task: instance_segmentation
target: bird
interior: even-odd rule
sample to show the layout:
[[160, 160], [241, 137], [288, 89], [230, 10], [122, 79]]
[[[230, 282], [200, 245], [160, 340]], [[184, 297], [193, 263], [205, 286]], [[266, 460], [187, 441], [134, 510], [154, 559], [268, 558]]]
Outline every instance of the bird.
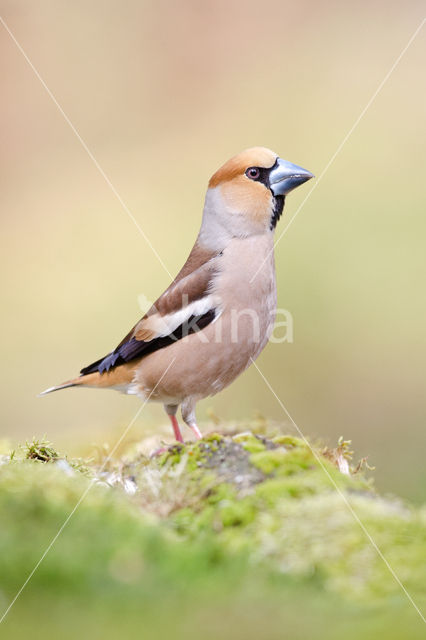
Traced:
[[214, 395], [232, 383], [259, 355], [266, 345], [274, 326], [277, 299], [274, 254], [274, 231], [282, 214], [287, 194], [313, 177], [311, 172], [287, 161], [266, 147], [251, 147], [232, 157], [212, 175], [207, 188], [199, 233], [186, 261], [170, 285], [112, 352], [81, 369], [78, 377], [43, 391], [40, 395], [72, 387], [109, 388], [140, 396], [143, 400], [162, 403], [171, 423], [175, 440], [182, 443], [183, 437], [176, 415], [180, 405], [182, 418], [197, 440], [202, 437], [196, 418], [195, 407], [199, 400]]

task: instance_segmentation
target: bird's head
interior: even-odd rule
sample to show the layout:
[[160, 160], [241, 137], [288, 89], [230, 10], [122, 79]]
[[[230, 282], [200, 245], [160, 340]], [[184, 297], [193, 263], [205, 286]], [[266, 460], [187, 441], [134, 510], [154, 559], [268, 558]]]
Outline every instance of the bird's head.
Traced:
[[201, 233], [203, 241], [212, 246], [226, 242], [226, 238], [243, 237], [273, 232], [283, 209], [285, 196], [292, 190], [313, 177], [312, 173], [279, 157], [275, 152], [263, 147], [252, 147], [229, 159], [210, 179], [207, 192]]

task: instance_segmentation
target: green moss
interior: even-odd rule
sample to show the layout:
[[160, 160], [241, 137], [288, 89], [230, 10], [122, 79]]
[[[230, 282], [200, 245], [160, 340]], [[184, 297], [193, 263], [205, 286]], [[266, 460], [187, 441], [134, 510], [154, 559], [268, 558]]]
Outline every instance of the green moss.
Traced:
[[244, 449], [250, 453], [254, 453], [263, 452], [265, 449], [265, 445], [260, 438], [255, 436], [252, 432], [245, 432], [244, 433], [238, 434], [233, 437], [233, 441], [241, 444]]
[[[88, 492], [60, 539], [34, 576], [34, 585], [91, 593], [94, 584], [114, 593], [127, 580], [142, 599], [150, 589], [193, 589], [196, 583], [213, 584], [223, 593], [232, 585], [251, 584], [257, 590], [260, 573], [279, 586], [282, 579], [300, 581], [321, 593], [333, 593], [350, 602], [393, 602], [401, 590], [347, 505], [354, 510], [394, 569], [417, 598], [425, 595], [422, 573], [422, 556], [426, 538], [425, 511], [415, 510], [394, 499], [380, 499], [362, 473], [343, 475], [336, 466], [341, 450], [314, 449], [302, 440], [289, 436], [269, 438], [248, 432], [234, 436], [210, 435], [198, 442], [171, 446], [161, 455], [150, 458], [138, 454], [113, 462], [101, 473], [94, 464], [86, 463], [90, 478], [70, 463], [68, 467], [49, 443], [35, 441], [13, 460], [4, 455], [0, 467], [0, 573], [4, 590], [12, 594], [84, 493]], [[135, 493], [125, 494], [130, 485]]]
[[184, 455], [188, 470], [194, 470], [204, 465], [213, 454], [218, 451], [224, 439], [217, 434], [211, 434], [202, 440], [192, 443], [186, 445], [178, 444], [173, 445], [160, 455], [159, 462], [160, 466], [169, 465], [175, 465], [180, 464]]
[[271, 438], [272, 442], [278, 445], [289, 447], [307, 447], [306, 443], [303, 439], [288, 435], [284, 435], [280, 434]]
[[281, 448], [273, 450], [254, 453], [250, 456], [250, 462], [265, 474], [268, 475], [280, 468], [284, 464], [284, 460], [288, 454], [287, 450]]
[[224, 438], [221, 434], [214, 432], [209, 434], [208, 434], [203, 437], [203, 442], [205, 443], [214, 444], [218, 445], [221, 442], [223, 442]]
[[254, 520], [256, 514], [256, 510], [252, 500], [248, 499], [236, 500], [231, 499], [223, 501], [219, 504], [219, 510], [222, 526], [226, 527], [245, 526]]
[[265, 506], [273, 506], [277, 500], [284, 498], [282, 497], [298, 498], [304, 495], [316, 493], [318, 490], [317, 477], [310, 475], [304, 478], [285, 477], [273, 478], [264, 482], [256, 487], [256, 495], [265, 502]]
[[24, 448], [24, 454], [26, 459], [37, 460], [43, 462], [51, 462], [56, 460], [59, 458], [59, 454], [55, 450], [50, 442], [45, 439], [40, 440], [40, 441], [35, 438], [31, 442], [27, 442]]
[[167, 463], [172, 465], [177, 464], [180, 462], [182, 454], [184, 451], [184, 446], [180, 444], [176, 444], [167, 448], [164, 452], [160, 454], [158, 458], [158, 462], [159, 466], [163, 466]]

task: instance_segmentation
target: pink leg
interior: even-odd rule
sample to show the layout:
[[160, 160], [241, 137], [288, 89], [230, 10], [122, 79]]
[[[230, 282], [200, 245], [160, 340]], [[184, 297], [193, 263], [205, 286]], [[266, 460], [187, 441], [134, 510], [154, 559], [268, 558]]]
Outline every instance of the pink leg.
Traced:
[[201, 439], [202, 435], [196, 423], [195, 408], [195, 400], [192, 398], [187, 398], [182, 404], [181, 408], [182, 412], [182, 417], [187, 426], [190, 427], [194, 434], [197, 439]]
[[196, 423], [190, 423], [192, 424], [188, 424], [188, 425], [191, 429], [195, 435], [195, 436], [197, 439], [201, 439], [202, 437], [202, 435]]
[[170, 415], [169, 413], [169, 417], [173, 428], [175, 438], [178, 442], [182, 442], [183, 444], [183, 439], [179, 426], [177, 419], [175, 415]]

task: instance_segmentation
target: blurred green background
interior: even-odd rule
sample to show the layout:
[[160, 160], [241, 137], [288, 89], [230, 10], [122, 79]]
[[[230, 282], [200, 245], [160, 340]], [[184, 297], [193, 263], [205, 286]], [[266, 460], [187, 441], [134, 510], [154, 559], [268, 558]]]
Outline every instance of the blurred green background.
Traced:
[[[1, 14], [173, 275], [181, 267], [197, 234], [208, 177], [230, 156], [248, 146], [264, 145], [319, 176], [423, 18], [424, 3], [373, 2], [193, 1], [66, 2], [59, 0], [36, 3], [3, 0]], [[279, 306], [290, 311], [294, 319], [294, 344], [269, 345], [257, 363], [304, 433], [334, 443], [340, 434], [353, 440], [358, 456], [368, 455], [380, 489], [418, 500], [425, 498], [424, 434], [425, 414], [425, 235], [424, 178], [425, 90], [423, 80], [426, 29], [421, 31], [278, 245], [276, 253]], [[2, 436], [15, 442], [43, 432], [60, 447], [75, 453], [120, 431], [129, 423], [140, 404], [140, 400], [105, 391], [73, 390], [38, 399], [38, 391], [76, 375], [80, 368], [112, 349], [139, 317], [138, 295], [154, 300], [169, 283], [169, 277], [130, 219], [3, 27], [0, 40], [3, 91], [0, 107], [3, 136], [1, 151], [2, 389]], [[199, 404], [199, 422], [207, 421], [210, 408], [224, 421], [261, 415], [280, 421], [286, 416], [253, 366], [228, 390]], [[133, 431], [136, 437], [153, 429], [164, 435], [165, 418], [159, 405], [146, 406]], [[279, 234], [313, 186], [313, 181], [289, 196]]]

